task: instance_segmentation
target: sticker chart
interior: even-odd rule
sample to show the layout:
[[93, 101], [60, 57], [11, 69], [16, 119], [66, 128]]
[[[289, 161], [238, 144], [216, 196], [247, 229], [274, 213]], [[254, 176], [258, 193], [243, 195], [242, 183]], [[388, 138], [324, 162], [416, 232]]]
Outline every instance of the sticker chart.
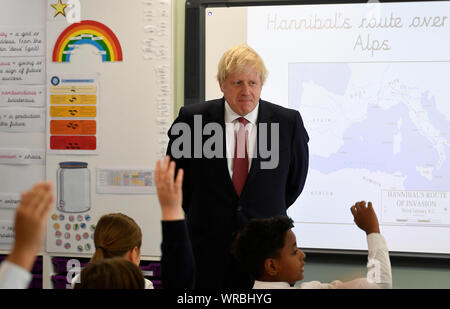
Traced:
[[48, 153], [74, 154], [78, 153], [89, 154], [96, 154], [98, 147], [98, 136], [97, 132], [98, 124], [98, 85], [96, 76], [88, 77], [81, 77], [53, 75], [49, 77], [50, 83], [48, 91], [49, 95], [48, 118]]
[[97, 168], [97, 193], [133, 194], [156, 194], [156, 188], [154, 182], [154, 170], [144, 169], [115, 169]]

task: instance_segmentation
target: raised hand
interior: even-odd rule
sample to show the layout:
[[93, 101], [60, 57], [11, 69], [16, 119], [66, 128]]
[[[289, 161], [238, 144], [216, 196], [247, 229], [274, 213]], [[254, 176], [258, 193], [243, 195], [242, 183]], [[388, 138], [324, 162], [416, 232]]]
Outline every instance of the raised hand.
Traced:
[[161, 206], [162, 214], [162, 220], [167, 220], [167, 221], [184, 219], [184, 214], [182, 208], [182, 192], [183, 170], [179, 169], [175, 180], [174, 178], [175, 172], [175, 161], [170, 161], [170, 157], [166, 156], [161, 164], [160, 160], [158, 160], [156, 165], [155, 174], [155, 179], [158, 197]]
[[367, 235], [371, 233], [380, 233], [378, 220], [375, 212], [372, 206], [372, 202], [369, 202], [367, 208], [365, 200], [357, 203], [351, 207], [351, 211], [354, 217], [354, 221], [359, 228], [366, 232]]
[[34, 263], [36, 255], [43, 245], [48, 217], [53, 205], [55, 199], [52, 190], [52, 182], [39, 182], [28, 191], [21, 194], [21, 201], [17, 209], [15, 217], [15, 238], [13, 248], [7, 260], [24, 268], [29, 271], [32, 267]]

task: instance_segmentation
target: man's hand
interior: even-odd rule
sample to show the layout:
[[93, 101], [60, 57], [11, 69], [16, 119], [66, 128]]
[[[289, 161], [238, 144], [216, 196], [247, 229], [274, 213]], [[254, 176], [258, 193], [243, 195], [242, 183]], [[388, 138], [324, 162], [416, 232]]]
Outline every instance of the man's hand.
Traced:
[[350, 208], [352, 213], [354, 217], [354, 221], [359, 228], [366, 232], [367, 236], [371, 233], [380, 233], [378, 220], [374, 210], [371, 202], [368, 203], [368, 207], [366, 207], [366, 201], [356, 202], [356, 204]]
[[175, 161], [170, 162], [170, 157], [166, 156], [162, 164], [159, 159], [156, 165], [155, 174], [155, 179], [158, 197], [161, 206], [162, 214], [162, 220], [167, 221], [180, 220], [184, 219], [184, 214], [182, 208], [182, 192], [183, 170], [179, 169], [175, 180], [174, 181], [175, 167]]
[[52, 182], [39, 182], [28, 191], [21, 194], [21, 201], [17, 209], [15, 217], [15, 238], [13, 248], [7, 260], [22, 267], [27, 270], [30, 271], [34, 263], [37, 254], [41, 248], [44, 241], [47, 221], [49, 214], [54, 202], [54, 195], [52, 192]]

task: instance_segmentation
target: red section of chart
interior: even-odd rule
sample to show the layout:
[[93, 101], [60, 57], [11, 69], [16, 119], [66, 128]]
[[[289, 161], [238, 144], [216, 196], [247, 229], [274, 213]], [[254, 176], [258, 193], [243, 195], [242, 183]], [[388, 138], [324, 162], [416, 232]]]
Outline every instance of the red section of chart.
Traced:
[[50, 136], [50, 149], [57, 150], [96, 150], [96, 136]]

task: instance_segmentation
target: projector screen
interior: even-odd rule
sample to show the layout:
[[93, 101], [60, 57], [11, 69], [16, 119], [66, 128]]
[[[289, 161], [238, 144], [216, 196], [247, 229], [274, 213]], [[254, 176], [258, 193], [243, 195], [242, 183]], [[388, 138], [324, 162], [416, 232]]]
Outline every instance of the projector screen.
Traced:
[[[200, 6], [200, 26], [204, 32], [199, 39], [201, 50], [186, 50], [186, 63], [195, 52], [200, 62], [200, 72], [204, 77], [204, 98], [201, 85], [198, 98], [207, 100], [222, 97], [216, 78], [217, 65], [222, 53], [237, 43], [246, 42], [261, 55], [270, 73], [261, 93], [261, 99], [299, 111], [309, 135], [310, 163], [307, 180], [302, 194], [288, 210], [288, 214], [295, 222], [294, 232], [300, 248], [350, 252], [368, 249], [364, 233], [355, 226], [350, 208], [356, 201], [372, 201], [390, 251], [399, 255], [436, 256], [450, 257], [450, 1], [404, 2], [380, 3], [376, 2], [309, 5], [263, 5], [268, 1], [254, 1], [251, 6], [234, 6], [231, 2], [221, 6], [215, 1], [215, 7], [207, 5]], [[187, 15], [187, 27], [191, 17]]]

